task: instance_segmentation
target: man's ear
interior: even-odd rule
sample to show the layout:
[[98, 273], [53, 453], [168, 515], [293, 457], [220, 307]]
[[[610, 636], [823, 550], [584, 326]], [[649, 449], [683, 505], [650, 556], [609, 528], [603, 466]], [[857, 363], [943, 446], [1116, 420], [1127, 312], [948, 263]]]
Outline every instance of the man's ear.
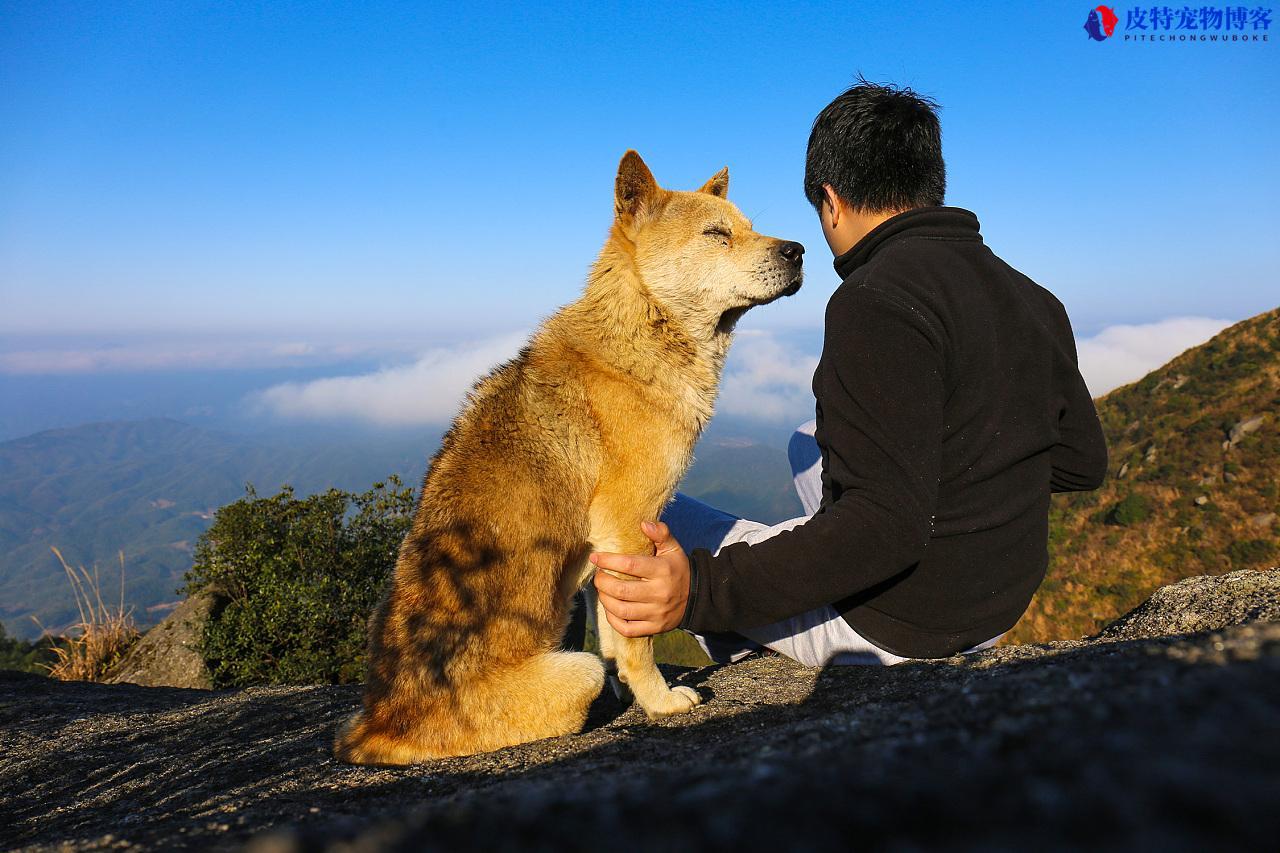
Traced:
[[660, 189], [654, 177], [638, 153], [629, 149], [624, 155], [620, 163], [615, 184], [615, 214], [620, 219], [634, 219], [653, 209], [660, 193]]
[[823, 184], [823, 190], [826, 204], [830, 211], [830, 221], [833, 228], [839, 224], [842, 208], [842, 202], [830, 184]]
[[718, 172], [703, 185], [698, 191], [704, 193], [710, 194], [722, 198], [727, 198], [729, 175], [728, 168], [726, 167]]

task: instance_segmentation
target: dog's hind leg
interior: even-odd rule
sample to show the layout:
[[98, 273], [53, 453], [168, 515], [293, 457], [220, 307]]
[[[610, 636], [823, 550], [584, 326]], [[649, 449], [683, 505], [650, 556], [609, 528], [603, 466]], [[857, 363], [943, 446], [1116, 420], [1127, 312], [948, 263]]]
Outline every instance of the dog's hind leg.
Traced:
[[584, 724], [589, 707], [603, 687], [605, 676], [601, 660], [591, 653], [554, 651], [542, 653], [466, 691], [464, 697], [472, 740], [452, 754], [468, 754], [496, 749], [505, 746], [578, 732]]
[[[375, 721], [362, 711], [350, 720], [337, 735], [336, 754], [340, 760], [355, 764], [406, 765], [439, 758], [475, 754], [521, 743], [578, 732], [584, 724], [589, 707], [603, 686], [604, 674], [600, 659], [590, 653], [546, 651], [505, 670], [492, 673], [475, 683], [457, 685], [452, 695], [401, 708], [396, 716]], [[403, 696], [390, 700], [403, 705]]]

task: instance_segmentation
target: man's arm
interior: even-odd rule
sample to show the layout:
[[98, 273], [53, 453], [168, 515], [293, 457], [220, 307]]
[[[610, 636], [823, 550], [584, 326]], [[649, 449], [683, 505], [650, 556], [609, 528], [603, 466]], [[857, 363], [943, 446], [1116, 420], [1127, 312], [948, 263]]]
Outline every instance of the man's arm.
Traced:
[[753, 545], [737, 542], [713, 556], [703, 549], [693, 551], [690, 597], [681, 626], [702, 632], [756, 627], [841, 599], [896, 576], [919, 561], [930, 538], [938, 488], [943, 419], [942, 346], [933, 328], [918, 312], [877, 291], [861, 286], [835, 296], [828, 310], [819, 383], [828, 474], [846, 490], [803, 525]]
[[1103, 432], [1091, 396], [1078, 368], [1077, 350], [1071, 325], [1064, 308], [1055, 300], [1062, 343], [1070, 355], [1070, 366], [1063, 380], [1064, 388], [1058, 422], [1059, 440], [1051, 452], [1051, 492], [1087, 491], [1098, 488], [1105, 478], [1108, 465], [1108, 453]]

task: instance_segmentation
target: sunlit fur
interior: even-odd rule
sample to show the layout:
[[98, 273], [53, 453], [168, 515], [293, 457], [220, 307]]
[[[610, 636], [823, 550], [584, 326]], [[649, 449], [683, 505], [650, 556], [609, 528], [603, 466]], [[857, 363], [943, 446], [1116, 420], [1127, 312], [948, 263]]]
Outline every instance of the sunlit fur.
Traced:
[[[396, 765], [471, 753], [578, 731], [604, 680], [605, 668], [597, 656], [558, 650], [575, 591], [591, 577], [588, 552], [653, 553], [638, 523], [658, 516], [690, 462], [693, 445], [712, 413], [717, 384], [736, 320], [744, 310], [799, 287], [800, 261], [783, 258], [780, 240], [758, 234], [726, 196], [728, 173], [722, 170], [695, 193], [662, 190], [636, 152], [628, 152], [620, 164], [615, 193], [615, 220], [581, 297], [545, 321], [522, 352], [478, 382], [427, 471], [411, 532], [402, 545], [391, 585], [370, 621], [369, 664], [363, 707], [337, 734], [337, 757], [355, 763]], [[654, 665], [651, 639], [624, 639], [598, 617], [602, 652], [651, 718], [685, 712], [700, 700], [691, 688], [670, 689]], [[722, 226], [731, 236], [703, 233]]]

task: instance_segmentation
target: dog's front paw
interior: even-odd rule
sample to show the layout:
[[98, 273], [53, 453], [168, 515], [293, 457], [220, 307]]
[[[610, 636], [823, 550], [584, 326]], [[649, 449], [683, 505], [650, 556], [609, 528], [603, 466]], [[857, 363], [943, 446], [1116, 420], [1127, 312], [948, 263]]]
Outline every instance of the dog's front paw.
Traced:
[[679, 714], [686, 713], [702, 701], [701, 696], [693, 688], [681, 685], [670, 689], [656, 702], [646, 705], [644, 709], [650, 719], [658, 719]]

